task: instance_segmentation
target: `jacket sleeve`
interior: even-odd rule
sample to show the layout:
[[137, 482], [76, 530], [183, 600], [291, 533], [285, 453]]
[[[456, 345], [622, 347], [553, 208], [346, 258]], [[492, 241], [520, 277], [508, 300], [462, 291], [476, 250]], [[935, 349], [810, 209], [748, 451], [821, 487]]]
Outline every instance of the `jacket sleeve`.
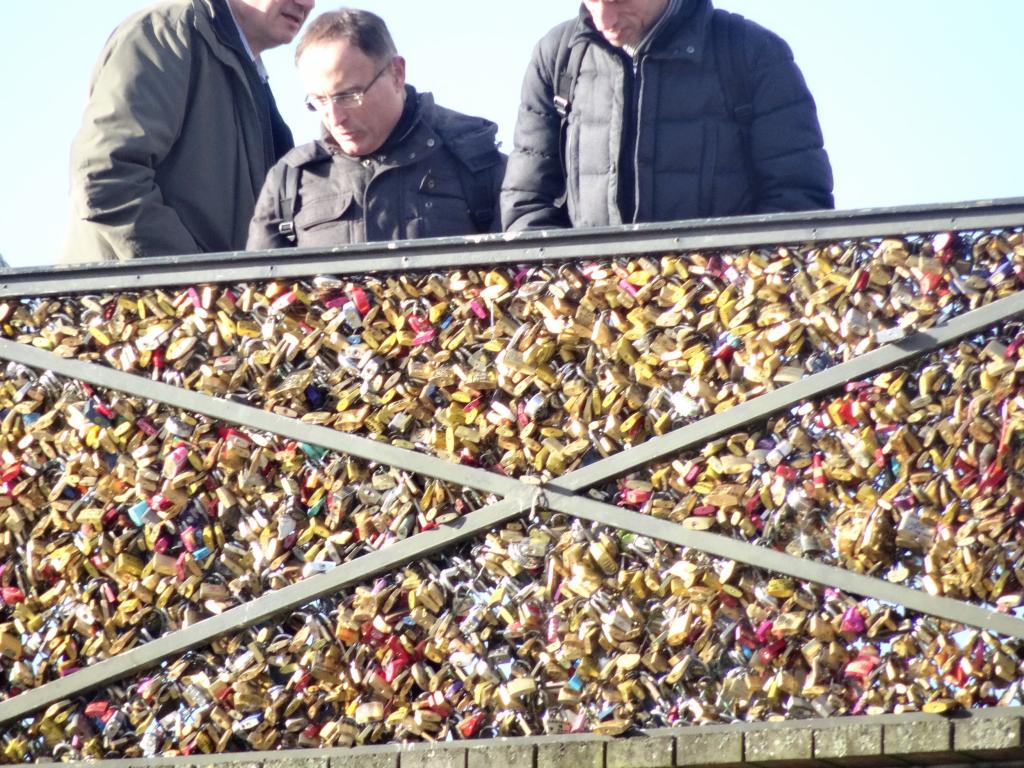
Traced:
[[73, 214], [96, 228], [118, 258], [195, 253], [200, 249], [174, 210], [165, 204], [156, 179], [156, 168], [172, 149], [183, 123], [188, 98], [191, 61], [188, 21], [181, 17], [174, 23], [147, 14], [126, 22], [110, 39], [93, 74], [92, 85], [81, 128], [71, 147], [71, 186]]
[[278, 226], [281, 222], [281, 200], [284, 194], [284, 180], [286, 163], [280, 160], [268, 173], [257, 201], [253, 217], [249, 226], [246, 250], [262, 250], [291, 247], [296, 245], [280, 233]]
[[514, 147], [509, 159], [501, 194], [502, 225], [505, 230], [514, 231], [571, 226], [562, 201], [565, 189], [565, 182], [560, 155], [560, 118], [554, 107], [552, 81], [560, 35], [553, 31], [536, 45], [523, 81], [521, 101], [514, 133]]
[[833, 179], [813, 98], [787, 44], [778, 36], [754, 24], [748, 33], [754, 42], [747, 54], [754, 56], [751, 63], [753, 114], [750, 151], [757, 185], [756, 214], [834, 208]]

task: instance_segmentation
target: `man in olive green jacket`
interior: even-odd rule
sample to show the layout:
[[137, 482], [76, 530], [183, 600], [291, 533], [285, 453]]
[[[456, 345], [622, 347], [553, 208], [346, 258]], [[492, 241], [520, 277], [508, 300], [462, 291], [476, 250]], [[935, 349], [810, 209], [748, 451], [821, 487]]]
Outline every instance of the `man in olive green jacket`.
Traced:
[[72, 263], [243, 249], [255, 202], [268, 169], [293, 146], [292, 134], [277, 111], [259, 55], [265, 50], [292, 41], [314, 5], [314, 0], [166, 0], [126, 20], [110, 37], [95, 69], [83, 123], [71, 149], [72, 222], [62, 261]]

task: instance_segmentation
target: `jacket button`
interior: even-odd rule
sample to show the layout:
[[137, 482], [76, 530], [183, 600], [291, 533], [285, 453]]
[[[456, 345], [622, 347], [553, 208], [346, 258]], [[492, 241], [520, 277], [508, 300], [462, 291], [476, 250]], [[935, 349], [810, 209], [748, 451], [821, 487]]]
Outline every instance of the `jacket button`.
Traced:
[[428, 189], [434, 189], [436, 186], [436, 182], [433, 180], [429, 180], [426, 185]]
[[435, 139], [431, 138], [429, 139], [428, 139], [426, 143], [428, 147], [434, 147], [436, 143]]
[[426, 209], [430, 209], [433, 207], [433, 203], [431, 201], [427, 201], [426, 203], [425, 201], [425, 207]]
[[691, 55], [695, 53], [695, 47], [691, 45], [686, 48], [686, 52]]
[[416, 155], [416, 153], [414, 152], [410, 152], [409, 157], [410, 160], [415, 159]]

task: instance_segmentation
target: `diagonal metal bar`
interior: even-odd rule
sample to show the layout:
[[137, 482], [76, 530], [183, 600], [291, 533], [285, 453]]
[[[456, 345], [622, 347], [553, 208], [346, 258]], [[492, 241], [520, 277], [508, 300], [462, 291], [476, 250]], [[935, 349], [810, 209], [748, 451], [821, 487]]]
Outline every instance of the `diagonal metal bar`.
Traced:
[[883, 601], [902, 605], [914, 611], [1024, 640], [1024, 620], [949, 598], [931, 596], [926, 592], [897, 585], [884, 580], [797, 557], [765, 547], [751, 544], [722, 535], [692, 530], [670, 521], [634, 512], [570, 493], [563, 493], [548, 485], [544, 507], [570, 515], [673, 544], [699, 550], [708, 554], [752, 565], [792, 577]]
[[285, 249], [267, 252], [242, 252], [142, 259], [128, 262], [5, 270], [0, 270], [0, 298], [125, 290], [195, 284], [306, 277], [318, 274], [351, 274], [456, 268], [603, 258], [690, 249], [732, 248], [916, 234], [953, 230], [991, 229], [1024, 225], [1024, 197], [949, 204], [749, 216], [610, 227], [582, 230], [546, 230], [541, 232], [363, 244], [322, 249]]
[[52, 371], [60, 375], [151, 400], [223, 421], [274, 434], [450, 482], [485, 492], [506, 496], [516, 491], [518, 481], [488, 470], [458, 464], [433, 456], [278, 415], [253, 407], [180, 388], [93, 363], [64, 358], [30, 346], [0, 338], [0, 358], [14, 361], [35, 369]]
[[724, 435], [845, 384], [901, 364], [986, 329], [1016, 315], [1024, 313], [1024, 290], [951, 319], [947, 324], [910, 335], [897, 343], [888, 345], [735, 406], [722, 413], [710, 416], [606, 458], [550, 482], [549, 486], [572, 491], [579, 491], [623, 475], [653, 462]]
[[520, 494], [520, 498], [508, 498], [475, 511], [448, 525], [416, 535], [353, 561], [336, 566], [331, 570], [277, 590], [222, 613], [80, 670], [68, 676], [27, 691], [0, 703], [0, 724], [26, 716], [55, 702], [75, 696], [153, 667], [164, 659], [207, 643], [226, 633], [243, 629], [342, 589], [398, 568], [416, 559], [430, 555], [492, 529], [530, 509], [534, 488], [527, 494]]

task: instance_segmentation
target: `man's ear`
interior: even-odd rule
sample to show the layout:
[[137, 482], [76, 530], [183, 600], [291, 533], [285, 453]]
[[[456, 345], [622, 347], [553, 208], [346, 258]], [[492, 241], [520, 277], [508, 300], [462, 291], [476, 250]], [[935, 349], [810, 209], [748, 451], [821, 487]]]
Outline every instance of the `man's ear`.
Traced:
[[405, 70], [405, 58], [399, 55], [396, 55], [393, 60], [392, 65], [393, 76], [397, 85], [404, 88], [406, 75]]

